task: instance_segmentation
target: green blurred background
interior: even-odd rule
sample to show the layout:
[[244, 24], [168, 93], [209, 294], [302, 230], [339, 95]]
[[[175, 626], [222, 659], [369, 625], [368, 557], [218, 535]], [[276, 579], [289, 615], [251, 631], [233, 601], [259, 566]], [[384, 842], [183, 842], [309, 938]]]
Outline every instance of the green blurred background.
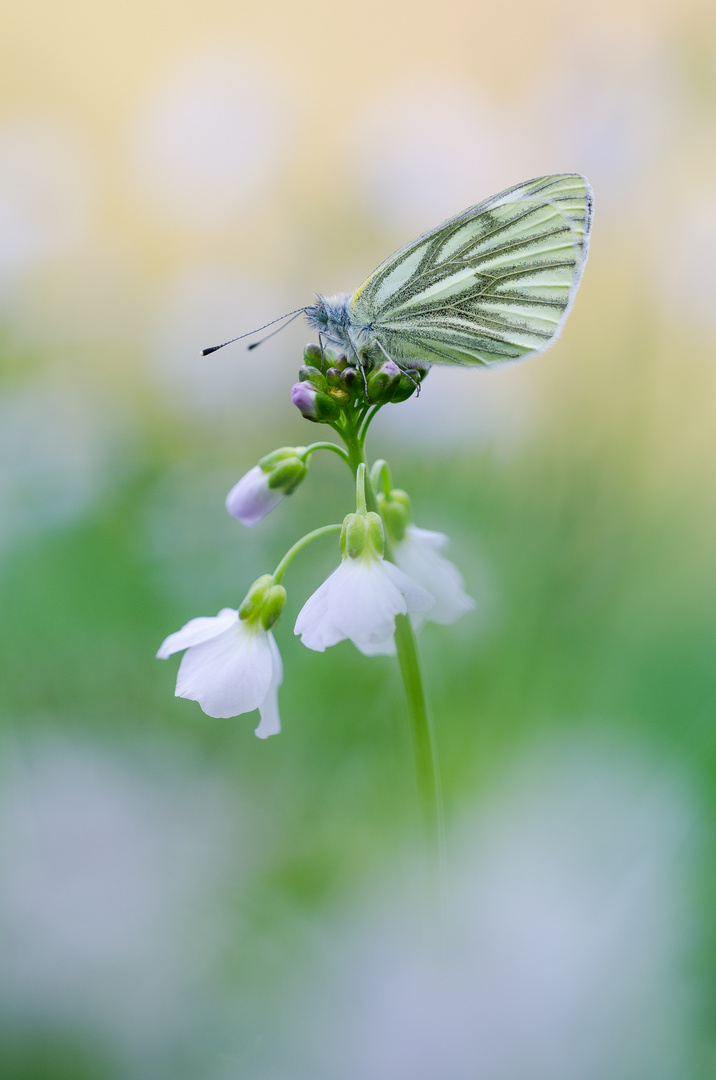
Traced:
[[[17, 1080], [678, 1080], [716, 1076], [715, 670], [714, 465], [716, 15], [707, 2], [540, 3], [270, 3], [27, 1], [4, 8], [0, 46], [0, 446], [0, 702], [0, 1075]], [[190, 618], [234, 604], [302, 532], [347, 513], [353, 496], [340, 461], [316, 459], [304, 487], [256, 530], [244, 530], [224, 512], [225, 492], [266, 451], [315, 438], [288, 399], [307, 332], [296, 324], [249, 356], [240, 345], [202, 360], [200, 350], [310, 301], [314, 292], [352, 291], [393, 248], [465, 206], [530, 176], [583, 171], [596, 189], [592, 256], [564, 336], [546, 356], [501, 371], [432, 370], [419, 399], [385, 409], [373, 426], [372, 454], [389, 457], [396, 483], [411, 491], [418, 525], [447, 532], [477, 609], [451, 628], [427, 627], [420, 637], [435, 707], [446, 807], [450, 880], [449, 931], [438, 944], [422, 926], [416, 804], [400, 683], [390, 659], [365, 660], [348, 643], [317, 656], [291, 634], [296, 611], [337, 560], [331, 540], [316, 545], [290, 570], [288, 607], [276, 635], [285, 660], [281, 737], [257, 741], [253, 716], [215, 721], [173, 694], [176, 663], [153, 660], [160, 641]]]

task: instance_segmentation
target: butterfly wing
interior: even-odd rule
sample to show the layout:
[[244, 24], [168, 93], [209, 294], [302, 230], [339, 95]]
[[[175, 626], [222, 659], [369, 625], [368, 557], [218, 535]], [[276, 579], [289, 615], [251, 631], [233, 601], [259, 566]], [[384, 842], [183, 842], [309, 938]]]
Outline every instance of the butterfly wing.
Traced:
[[577, 174], [562, 174], [538, 178], [508, 189], [468, 209], [404, 246], [377, 268], [350, 300], [350, 319], [355, 328], [365, 327], [394, 360], [419, 360], [437, 363], [491, 364], [540, 353], [559, 335], [578, 288], [587, 256], [592, 210], [592, 191], [585, 178]]

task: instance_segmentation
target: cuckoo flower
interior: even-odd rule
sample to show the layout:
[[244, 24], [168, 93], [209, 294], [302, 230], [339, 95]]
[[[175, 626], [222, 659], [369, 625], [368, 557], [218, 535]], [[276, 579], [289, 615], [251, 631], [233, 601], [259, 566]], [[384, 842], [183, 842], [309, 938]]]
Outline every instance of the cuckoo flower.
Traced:
[[163, 659], [176, 652], [186, 650], [178, 671], [175, 695], [197, 701], [208, 716], [226, 718], [259, 709], [261, 720], [254, 733], [262, 739], [281, 731], [278, 707], [278, 689], [282, 681], [282, 664], [279, 652], [270, 628], [277, 620], [285, 600], [285, 590], [275, 585], [267, 574], [253, 585], [239, 610], [224, 608], [214, 617], [201, 617], [190, 620], [185, 626], [165, 639], [156, 656]]
[[342, 562], [307, 601], [298, 615], [295, 630], [307, 647], [321, 652], [342, 640], [349, 638], [363, 654], [394, 653], [395, 615], [426, 612], [433, 604], [433, 597], [399, 568], [383, 558], [384, 537], [380, 517], [374, 513], [357, 513], [346, 516], [341, 535]]

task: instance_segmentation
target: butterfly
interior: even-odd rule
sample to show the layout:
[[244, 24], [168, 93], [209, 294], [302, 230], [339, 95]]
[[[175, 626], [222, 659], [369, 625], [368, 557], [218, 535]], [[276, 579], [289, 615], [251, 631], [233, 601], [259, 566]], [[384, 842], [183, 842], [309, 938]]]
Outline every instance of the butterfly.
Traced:
[[383, 359], [394, 360], [403, 370], [435, 364], [490, 365], [538, 354], [551, 345], [561, 331], [579, 287], [588, 252], [593, 206], [592, 190], [587, 180], [579, 174], [560, 174], [531, 179], [480, 202], [411, 241], [384, 261], [352, 295], [317, 296], [317, 302], [281, 317], [292, 319], [303, 313], [322, 338], [342, 349], [353, 363], [364, 369]]

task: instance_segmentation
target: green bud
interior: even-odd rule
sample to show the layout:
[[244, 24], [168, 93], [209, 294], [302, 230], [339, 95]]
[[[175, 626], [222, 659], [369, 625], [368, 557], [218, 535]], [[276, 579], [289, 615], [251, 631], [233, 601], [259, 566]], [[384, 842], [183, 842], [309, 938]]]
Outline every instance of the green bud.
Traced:
[[280, 585], [273, 585], [268, 591], [262, 605], [260, 612], [261, 623], [265, 630], [270, 630], [278, 620], [285, 604], [286, 598], [286, 590]]
[[417, 391], [428, 372], [429, 368], [410, 368], [409, 373], [403, 372], [394, 389], [391, 399], [392, 403], [398, 403], [406, 400], [410, 397]]
[[341, 369], [335, 366], [329, 368], [325, 373], [326, 381], [328, 382], [329, 386], [338, 387], [340, 384]]
[[411, 514], [410, 499], [406, 492], [399, 489], [392, 489], [388, 498], [381, 492], [378, 496], [378, 502], [389, 536], [393, 542], [398, 542], [403, 539], [408, 526], [411, 520]]
[[279, 462], [302, 455], [306, 447], [295, 447], [291, 446], [278, 448], [261, 458], [258, 463], [264, 472], [270, 472]]
[[321, 349], [317, 344], [312, 343], [305, 346], [303, 355], [304, 363], [309, 366], [321, 369], [323, 366], [323, 355]]
[[302, 366], [299, 370], [298, 377], [300, 382], [308, 382], [319, 390], [326, 390], [327, 386], [327, 381], [323, 373], [312, 366]]
[[305, 462], [298, 457], [294, 455], [279, 462], [270, 472], [268, 482], [269, 488], [283, 490], [286, 495], [291, 494], [307, 475], [308, 468]]
[[394, 391], [401, 377], [401, 369], [391, 360], [386, 360], [367, 376], [368, 394], [371, 402], [375, 404], [384, 404], [392, 400]]
[[242, 620], [253, 620], [259, 616], [261, 609], [271, 585], [272, 579], [272, 575], [266, 574], [258, 578], [250, 588], [239, 609], [239, 618]]
[[363, 386], [363, 381], [358, 369], [348, 366], [341, 373], [340, 379], [341, 385], [347, 392], [351, 393], [358, 385]]

